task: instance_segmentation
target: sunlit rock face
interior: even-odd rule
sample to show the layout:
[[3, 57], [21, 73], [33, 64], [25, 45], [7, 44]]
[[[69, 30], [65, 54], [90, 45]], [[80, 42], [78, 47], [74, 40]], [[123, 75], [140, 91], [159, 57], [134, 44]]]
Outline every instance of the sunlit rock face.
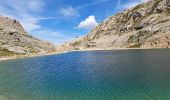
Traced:
[[140, 4], [135, 7], [125, 10], [110, 17], [105, 20], [85, 36], [63, 45], [60, 49], [65, 48], [65, 49], [69, 47], [69, 49], [104, 49], [125, 48], [156, 48], [160, 47], [161, 48], [170, 47], [170, 9], [169, 11], [170, 5], [170, 0], [151, 0], [151, 1], [144, 3]]
[[40, 39], [35, 38], [27, 33], [22, 26], [17, 20], [13, 19], [11, 19], [7, 17], [0, 16], [0, 51], [4, 50], [7, 51], [19, 54], [41, 54], [55, 51], [55, 49], [54, 45], [48, 42], [39, 40]]

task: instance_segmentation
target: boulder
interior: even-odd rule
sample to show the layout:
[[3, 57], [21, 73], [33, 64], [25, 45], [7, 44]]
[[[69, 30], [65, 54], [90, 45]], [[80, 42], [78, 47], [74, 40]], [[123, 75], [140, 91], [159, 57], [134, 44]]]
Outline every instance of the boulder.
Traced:
[[136, 20], [142, 17], [142, 14], [139, 12], [134, 12], [132, 15], [133, 20]]
[[140, 25], [135, 25], [134, 28], [136, 30], [140, 30], [145, 27], [143, 26], [145, 25], [138, 24]]

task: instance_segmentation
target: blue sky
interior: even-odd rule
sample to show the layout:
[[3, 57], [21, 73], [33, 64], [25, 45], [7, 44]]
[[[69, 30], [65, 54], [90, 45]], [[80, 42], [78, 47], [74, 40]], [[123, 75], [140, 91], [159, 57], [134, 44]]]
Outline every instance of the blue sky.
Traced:
[[52, 42], [57, 45], [59, 45], [65, 42], [75, 39], [75, 38], [86, 34], [93, 28], [100, 23], [105, 19], [110, 16], [124, 9], [135, 6], [135, 5], [148, 0], [0, 0], [0, 15], [6, 16], [19, 20], [23, 26], [26, 31], [30, 34], [40, 39], [46, 40]]

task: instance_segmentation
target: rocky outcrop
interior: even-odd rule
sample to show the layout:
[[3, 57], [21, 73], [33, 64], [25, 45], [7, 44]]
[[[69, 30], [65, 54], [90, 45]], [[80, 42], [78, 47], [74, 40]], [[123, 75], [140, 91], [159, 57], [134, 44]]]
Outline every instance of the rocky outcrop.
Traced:
[[137, 20], [141, 18], [142, 16], [142, 14], [141, 13], [136, 11], [136, 13], [135, 11], [132, 15], [133, 20]]
[[166, 9], [169, 10], [170, 10], [170, 0], [166, 0]]
[[2, 17], [1, 15], [0, 20], [0, 55], [4, 55], [2, 54], [1, 53], [5, 51], [8, 52], [16, 54], [42, 54], [52, 52], [56, 51], [55, 50], [55, 46], [52, 44], [48, 42], [40, 40], [26, 33], [24, 29], [18, 21], [14, 19], [11, 19], [7, 17]]
[[81, 49], [104, 49], [125, 48], [159, 48], [165, 48], [170, 47], [169, 41], [170, 33], [170, 9], [169, 11], [170, 4], [170, 0], [151, 0], [149, 2], [137, 5], [136, 7], [128, 9], [122, 12], [116, 14], [108, 18], [91, 31], [90, 33], [85, 36], [68, 43], [63, 45], [59, 48], [60, 50]]

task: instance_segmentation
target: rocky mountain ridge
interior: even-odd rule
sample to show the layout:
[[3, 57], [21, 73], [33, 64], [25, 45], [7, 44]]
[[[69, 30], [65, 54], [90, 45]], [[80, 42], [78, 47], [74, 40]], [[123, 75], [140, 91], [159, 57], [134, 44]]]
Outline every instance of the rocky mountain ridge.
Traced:
[[0, 56], [5, 56], [11, 54], [43, 54], [51, 52], [54, 52], [56, 48], [55, 47], [53, 44], [46, 41], [43, 41], [36, 38], [30, 35], [26, 32], [22, 26], [17, 20], [13, 19], [11, 19], [7, 17], [0, 16]]
[[59, 46], [58, 51], [80, 50], [96, 49], [100, 49], [104, 50], [105, 49], [126, 48], [166, 48], [170, 47], [170, 0], [151, 0], [151, 1], [137, 5], [138, 6], [123, 11], [112, 16], [108, 18], [100, 24], [89, 33], [88, 34], [70, 42], [63, 44], [60, 48]]

